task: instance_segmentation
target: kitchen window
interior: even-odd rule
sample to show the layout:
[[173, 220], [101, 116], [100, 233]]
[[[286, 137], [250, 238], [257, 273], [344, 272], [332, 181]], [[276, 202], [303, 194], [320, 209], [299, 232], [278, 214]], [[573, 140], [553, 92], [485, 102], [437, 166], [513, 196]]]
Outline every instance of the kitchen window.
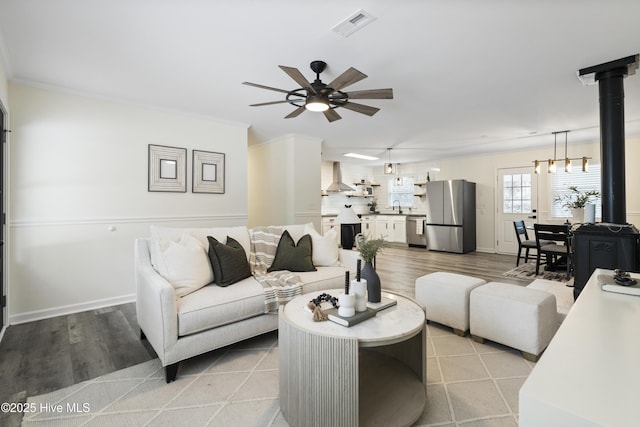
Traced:
[[398, 204], [403, 207], [414, 207], [414, 179], [409, 177], [397, 177], [388, 180], [387, 186], [388, 202], [388, 206], [391, 207]]

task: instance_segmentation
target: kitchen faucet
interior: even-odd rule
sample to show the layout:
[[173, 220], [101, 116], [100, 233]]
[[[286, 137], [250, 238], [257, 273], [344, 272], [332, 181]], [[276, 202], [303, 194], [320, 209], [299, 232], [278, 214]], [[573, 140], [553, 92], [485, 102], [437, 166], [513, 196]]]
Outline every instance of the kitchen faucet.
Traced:
[[394, 200], [392, 206], [392, 210], [395, 211], [395, 204], [397, 201], [398, 205], [398, 213], [401, 214], [403, 213], [401, 207], [399, 200]]

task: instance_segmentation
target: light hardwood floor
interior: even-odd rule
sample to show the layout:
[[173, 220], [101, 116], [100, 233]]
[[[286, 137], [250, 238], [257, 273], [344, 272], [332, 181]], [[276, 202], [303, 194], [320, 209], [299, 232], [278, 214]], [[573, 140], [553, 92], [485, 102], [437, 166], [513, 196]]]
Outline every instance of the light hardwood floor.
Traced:
[[[135, 303], [121, 305], [38, 321], [8, 327], [0, 346], [0, 402], [24, 402], [28, 396], [33, 396], [49, 392], [155, 358], [156, 354], [146, 341], [141, 341], [135, 314]], [[470, 275], [490, 281], [499, 281], [525, 285], [530, 281], [504, 277], [502, 273], [515, 267], [515, 256], [474, 252], [467, 254], [453, 254], [427, 251], [421, 248], [408, 248], [404, 246], [389, 246], [377, 258], [377, 268], [383, 288], [395, 291], [413, 297], [415, 278], [436, 271], [447, 271]], [[0, 413], [0, 426], [20, 425], [21, 416]]]

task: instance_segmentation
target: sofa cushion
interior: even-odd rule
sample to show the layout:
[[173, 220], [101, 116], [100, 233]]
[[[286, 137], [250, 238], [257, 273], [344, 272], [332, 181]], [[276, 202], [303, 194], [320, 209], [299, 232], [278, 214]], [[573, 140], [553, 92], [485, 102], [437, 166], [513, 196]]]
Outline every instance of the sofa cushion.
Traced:
[[234, 283], [251, 276], [251, 270], [244, 250], [239, 242], [228, 236], [225, 244], [220, 243], [216, 238], [208, 235], [209, 248], [208, 253], [210, 262], [213, 269], [214, 279], [215, 283], [220, 286], [227, 286]]
[[229, 287], [206, 286], [180, 299], [177, 306], [178, 314], [178, 335], [183, 336], [192, 334], [259, 315], [265, 314], [264, 291], [262, 287], [252, 276], [240, 281]]
[[246, 226], [226, 227], [195, 227], [189, 228], [175, 227], [167, 227], [150, 225], [151, 237], [156, 239], [161, 238], [169, 239], [178, 242], [182, 234], [188, 234], [198, 239], [204, 248], [208, 248], [208, 241], [207, 237], [211, 236], [215, 238], [219, 241], [225, 241], [226, 237], [230, 236], [241, 244], [247, 255], [247, 261], [251, 248], [248, 230]]
[[286, 229], [282, 234], [276, 250], [276, 254], [273, 262], [267, 272], [285, 270], [296, 272], [315, 271], [316, 269], [312, 261], [312, 243], [311, 236], [307, 235], [302, 236], [296, 244]]
[[155, 258], [155, 269], [174, 287], [176, 296], [182, 297], [203, 287], [213, 281], [213, 272], [205, 251], [199, 241], [190, 235], [183, 234], [179, 242], [166, 239], [157, 239], [150, 242], [150, 247], [156, 248], [151, 252]]
[[315, 266], [339, 266], [339, 247], [337, 239], [337, 229], [331, 228], [324, 237], [316, 231], [312, 224], [307, 224], [305, 227], [305, 234], [310, 234], [312, 241], [312, 261]]

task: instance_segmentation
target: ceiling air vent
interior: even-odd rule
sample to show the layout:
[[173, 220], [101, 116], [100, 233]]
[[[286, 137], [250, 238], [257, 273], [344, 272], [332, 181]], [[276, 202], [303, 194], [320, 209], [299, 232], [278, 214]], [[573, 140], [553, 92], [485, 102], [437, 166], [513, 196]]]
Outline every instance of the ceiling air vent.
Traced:
[[377, 18], [362, 9], [353, 14], [345, 20], [341, 22], [332, 28], [333, 31], [343, 36], [343, 37], [347, 37], [372, 22]]

